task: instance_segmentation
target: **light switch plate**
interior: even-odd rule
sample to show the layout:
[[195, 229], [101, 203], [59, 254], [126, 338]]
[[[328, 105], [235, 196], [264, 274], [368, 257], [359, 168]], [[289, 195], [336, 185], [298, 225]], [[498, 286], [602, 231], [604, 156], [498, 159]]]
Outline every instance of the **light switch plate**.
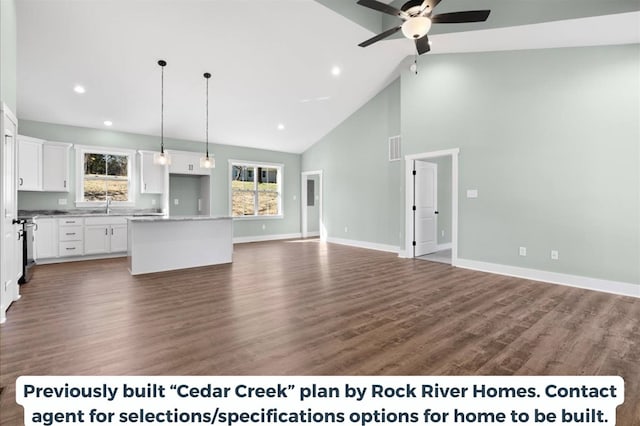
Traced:
[[65, 198], [60, 198], [62, 199], [58, 199], [58, 204], [61, 205], [67, 205], [67, 199]]
[[559, 258], [559, 252], [556, 250], [551, 250], [551, 259], [554, 260], [558, 260]]
[[154, 199], [152, 199], [151, 202], [152, 205], [156, 205], [156, 200]]
[[527, 255], [527, 251], [526, 247], [520, 247], [519, 250], [519, 255], [521, 256], [525, 256]]
[[476, 189], [468, 189], [467, 192], [467, 198], [478, 198], [478, 190]]
[[174, 199], [174, 205], [179, 205], [179, 199], [175, 198], [177, 199]]

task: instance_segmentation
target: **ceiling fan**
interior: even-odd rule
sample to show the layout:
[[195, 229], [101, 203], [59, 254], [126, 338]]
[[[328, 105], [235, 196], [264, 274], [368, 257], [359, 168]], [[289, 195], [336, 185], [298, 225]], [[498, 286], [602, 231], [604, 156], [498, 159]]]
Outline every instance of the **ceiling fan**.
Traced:
[[486, 20], [490, 14], [490, 10], [483, 10], [455, 12], [432, 15], [434, 9], [442, 0], [409, 0], [399, 9], [376, 0], [358, 0], [357, 4], [394, 16], [401, 18], [404, 22], [400, 25], [385, 31], [359, 44], [360, 47], [366, 47], [390, 36], [401, 30], [405, 37], [415, 40], [415, 42], [418, 54], [421, 55], [430, 51], [430, 47], [427, 34], [430, 28], [432, 23], [461, 23], [482, 22]]

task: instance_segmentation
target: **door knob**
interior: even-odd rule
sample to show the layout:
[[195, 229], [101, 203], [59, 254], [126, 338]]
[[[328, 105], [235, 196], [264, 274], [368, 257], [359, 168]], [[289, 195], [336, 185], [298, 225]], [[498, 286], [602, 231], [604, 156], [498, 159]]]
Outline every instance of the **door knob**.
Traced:
[[436, 214], [436, 215], [440, 213], [437, 211], [435, 211], [434, 214]]

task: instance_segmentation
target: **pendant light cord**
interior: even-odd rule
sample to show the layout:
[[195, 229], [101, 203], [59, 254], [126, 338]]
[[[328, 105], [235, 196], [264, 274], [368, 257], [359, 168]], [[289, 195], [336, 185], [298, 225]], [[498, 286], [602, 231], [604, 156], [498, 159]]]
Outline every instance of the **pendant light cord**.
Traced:
[[206, 157], [208, 160], [209, 156], [208, 145], [209, 121], [209, 77], [206, 77]]
[[212, 75], [208, 72], [203, 74], [206, 80], [206, 157], [205, 157], [208, 161], [209, 157], [208, 143], [209, 125], [209, 79]]
[[163, 104], [164, 96], [164, 65], [161, 64], [161, 151], [162, 155], [164, 153], [163, 134], [163, 126], [164, 106], [164, 102]]

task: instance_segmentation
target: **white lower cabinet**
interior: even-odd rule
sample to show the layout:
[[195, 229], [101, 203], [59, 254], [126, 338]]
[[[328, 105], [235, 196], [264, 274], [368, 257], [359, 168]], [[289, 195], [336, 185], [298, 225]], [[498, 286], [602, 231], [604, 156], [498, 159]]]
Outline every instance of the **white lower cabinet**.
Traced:
[[84, 251], [86, 255], [105, 253], [109, 253], [109, 244], [108, 225], [85, 225], [85, 232]]
[[111, 225], [111, 229], [110, 250], [112, 253], [119, 252], [127, 252], [127, 240], [128, 236], [127, 229], [127, 223], [119, 225]]
[[34, 238], [34, 258], [36, 262], [43, 259], [58, 257], [58, 219], [43, 218], [43, 219], [35, 219]]
[[84, 237], [83, 218], [64, 218], [58, 220], [58, 240], [59, 248], [58, 253], [59, 257], [64, 257], [79, 256], [83, 255], [83, 243]]
[[126, 218], [119, 217], [108, 218], [104, 217], [90, 218], [85, 219], [85, 240], [84, 251], [85, 255], [125, 252], [127, 249], [127, 227]]

